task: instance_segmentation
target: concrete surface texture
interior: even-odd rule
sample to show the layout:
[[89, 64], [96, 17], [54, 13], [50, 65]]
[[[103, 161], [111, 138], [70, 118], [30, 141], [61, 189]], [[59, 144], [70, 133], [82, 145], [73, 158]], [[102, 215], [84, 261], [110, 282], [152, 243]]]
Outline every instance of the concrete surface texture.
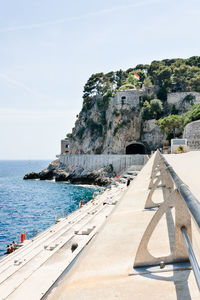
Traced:
[[[82, 250], [85, 246], [97, 233], [99, 229], [111, 212], [120, 198], [127, 186], [118, 182], [116, 186], [113, 186], [102, 193], [73, 213], [66, 217], [58, 220], [56, 224], [48, 228], [43, 232], [25, 243], [22, 247], [0, 260], [0, 299], [29, 300], [36, 300], [41, 298], [68, 266]], [[71, 245], [77, 243], [78, 247], [72, 252]]]
[[[151, 271], [143, 274], [132, 275], [134, 273], [133, 266], [138, 247], [145, 230], [157, 209], [144, 209], [146, 199], [149, 192], [148, 187], [150, 180], [153, 158], [151, 158], [144, 167], [137, 177], [131, 184], [99, 232], [87, 246], [79, 257], [74, 265], [47, 297], [48, 300], [57, 299], [74, 299], [121, 299], [119, 300], [134, 299], [138, 300], [143, 299], [176, 299], [180, 300], [199, 299], [200, 295], [196, 283], [192, 269], [175, 271], [176, 270], [167, 271], [167, 269], [162, 270], [157, 267], [157, 273]], [[165, 157], [173, 167], [182, 180], [186, 182], [194, 193], [200, 200], [200, 187], [199, 183], [200, 173], [200, 152], [194, 153], [195, 152], [178, 155], [169, 155]], [[152, 235], [148, 245], [149, 252], [156, 257], [168, 255], [173, 247], [173, 233], [174, 213], [173, 209], [164, 214]], [[193, 227], [193, 239], [196, 249], [199, 250], [199, 232]], [[154, 201], [160, 202], [162, 197], [162, 188], [159, 188], [154, 194]], [[186, 263], [182, 266], [189, 266]]]
[[136, 170], [141, 170], [143, 166], [147, 161], [149, 156], [145, 155], [110, 155], [103, 154], [99, 155], [86, 155], [80, 154], [82, 155], [60, 155], [60, 162], [68, 168], [74, 169], [76, 167], [83, 168], [85, 172], [86, 171], [91, 171], [102, 168], [108, 166], [112, 164], [113, 168], [116, 173], [119, 173], [131, 166], [134, 165]]

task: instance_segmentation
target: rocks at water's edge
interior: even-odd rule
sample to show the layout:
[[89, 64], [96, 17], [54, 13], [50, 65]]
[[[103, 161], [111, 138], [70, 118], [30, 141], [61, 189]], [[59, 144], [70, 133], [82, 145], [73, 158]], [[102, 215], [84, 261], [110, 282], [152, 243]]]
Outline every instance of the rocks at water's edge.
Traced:
[[50, 165], [45, 169], [38, 173], [34, 172], [29, 173], [24, 176], [24, 180], [31, 179], [50, 180], [55, 179], [55, 181], [68, 181], [73, 184], [86, 184], [103, 185], [105, 186], [111, 183], [112, 183], [115, 174], [109, 170], [105, 168], [100, 169], [89, 172], [85, 172], [83, 168], [77, 168], [77, 167], [72, 170], [67, 170], [66, 167], [62, 166], [60, 163], [59, 159], [50, 163]]
[[39, 179], [39, 173], [33, 172], [26, 174], [23, 179]]

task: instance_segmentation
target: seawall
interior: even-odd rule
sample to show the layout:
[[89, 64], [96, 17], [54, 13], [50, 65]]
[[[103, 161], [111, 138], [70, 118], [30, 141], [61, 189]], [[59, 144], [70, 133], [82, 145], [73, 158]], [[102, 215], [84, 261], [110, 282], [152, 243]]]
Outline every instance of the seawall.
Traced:
[[72, 168], [78, 167], [83, 168], [85, 172], [91, 171], [102, 168], [108, 166], [112, 163], [113, 169], [116, 173], [117, 173], [121, 172], [129, 167], [134, 165], [137, 170], [141, 170], [142, 166], [145, 165], [148, 160], [148, 155], [142, 155], [138, 154], [134, 155], [102, 155], [104, 154], [96, 155], [89, 155], [82, 154], [78, 155], [60, 155], [60, 163], [65, 166], [71, 169]]

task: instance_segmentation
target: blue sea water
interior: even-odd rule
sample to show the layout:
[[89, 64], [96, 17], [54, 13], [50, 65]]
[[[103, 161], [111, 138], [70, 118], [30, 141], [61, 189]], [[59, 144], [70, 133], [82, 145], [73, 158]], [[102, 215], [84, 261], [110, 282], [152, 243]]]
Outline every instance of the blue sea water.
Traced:
[[97, 189], [58, 182], [49, 181], [27, 180], [23, 180], [23, 176], [27, 173], [33, 171], [37, 172], [48, 166], [49, 161], [37, 161], [0, 161], [0, 256], [3, 255], [6, 249], [6, 245], [14, 240], [20, 240], [20, 236], [23, 231], [30, 238], [44, 230], [51, 225], [54, 224], [56, 219], [67, 215], [78, 208], [80, 200], [86, 200], [86, 196], [88, 196], [88, 200], [92, 199], [93, 192]]

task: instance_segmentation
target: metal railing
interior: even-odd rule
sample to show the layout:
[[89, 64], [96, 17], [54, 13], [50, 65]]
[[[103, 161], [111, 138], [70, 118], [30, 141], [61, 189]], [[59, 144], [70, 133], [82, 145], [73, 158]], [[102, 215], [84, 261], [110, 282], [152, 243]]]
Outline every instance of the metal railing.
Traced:
[[[191, 217], [200, 232], [200, 203], [192, 193], [189, 188], [180, 178], [161, 153], [157, 150], [155, 157], [151, 174], [151, 180], [149, 186], [150, 190], [146, 201], [145, 208], [159, 207], [149, 224], [141, 240], [135, 259], [134, 268], [151, 266], [154, 265], [161, 265], [161, 263], [173, 263], [184, 262], [190, 260], [191, 265], [194, 273], [199, 290], [200, 290], [200, 271], [198, 263], [193, 250], [191, 240], [192, 240], [191, 223]], [[166, 213], [168, 209], [174, 207], [176, 216], [175, 221], [175, 236], [174, 249], [170, 255], [164, 257], [154, 258], [149, 252], [147, 248], [148, 243], [153, 232], [164, 213]], [[164, 189], [165, 193], [164, 201], [160, 203], [153, 202], [153, 194], [158, 187], [162, 187]]]

